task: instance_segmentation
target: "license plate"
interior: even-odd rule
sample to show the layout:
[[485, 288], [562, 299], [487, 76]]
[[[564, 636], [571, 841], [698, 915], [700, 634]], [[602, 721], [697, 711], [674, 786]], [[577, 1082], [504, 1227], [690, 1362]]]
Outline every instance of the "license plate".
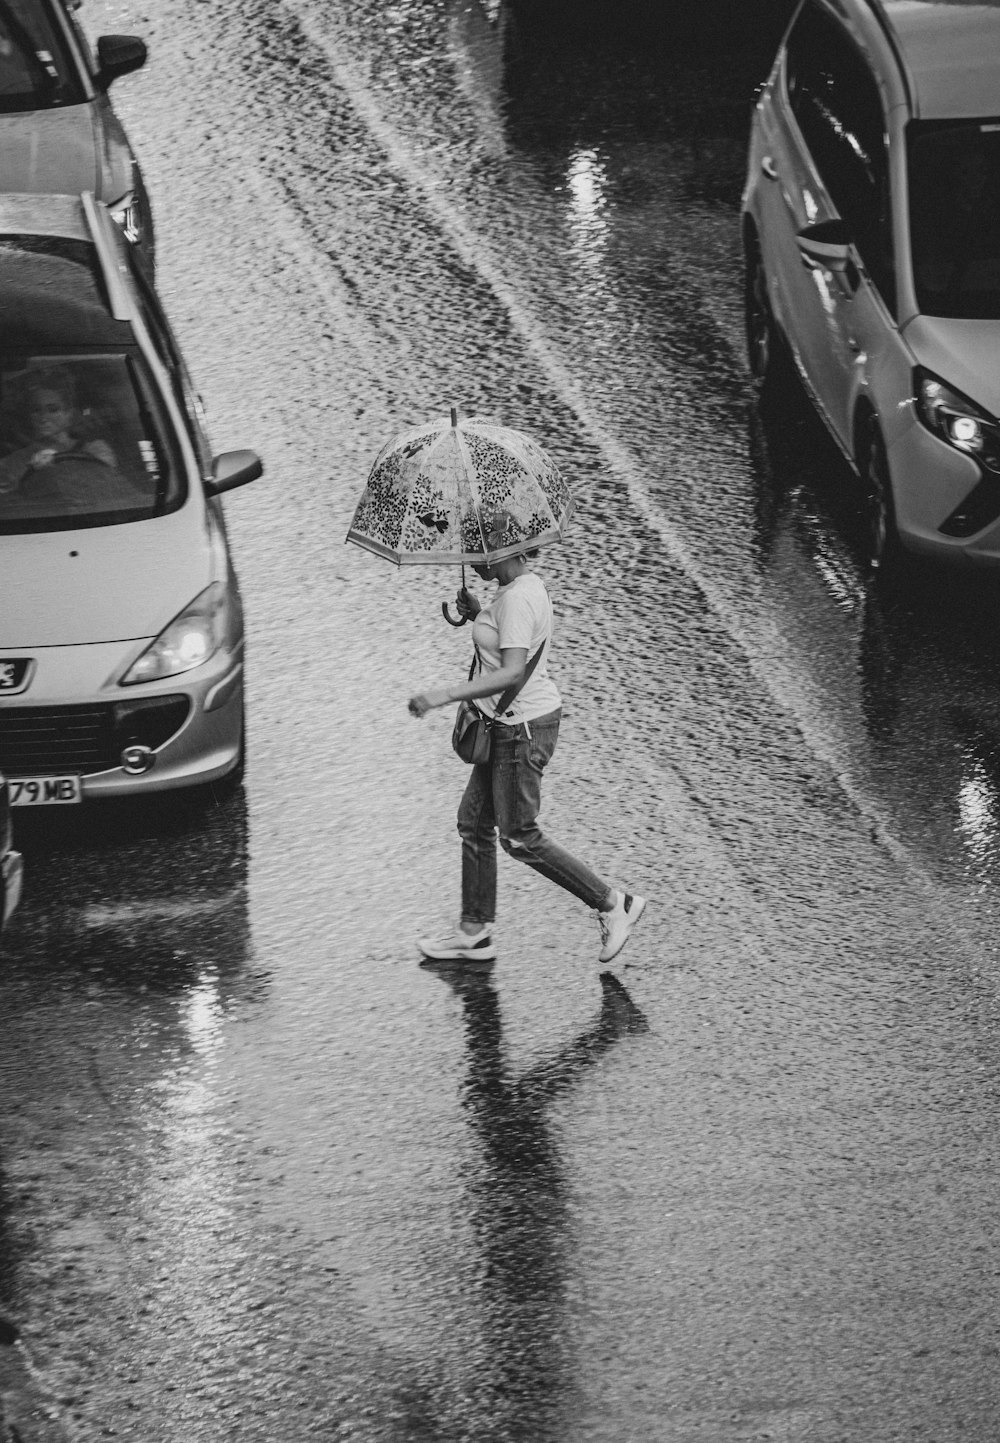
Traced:
[[7, 777], [11, 806], [21, 806], [69, 804], [81, 803], [82, 797], [81, 779], [78, 775], [30, 777], [21, 778]]

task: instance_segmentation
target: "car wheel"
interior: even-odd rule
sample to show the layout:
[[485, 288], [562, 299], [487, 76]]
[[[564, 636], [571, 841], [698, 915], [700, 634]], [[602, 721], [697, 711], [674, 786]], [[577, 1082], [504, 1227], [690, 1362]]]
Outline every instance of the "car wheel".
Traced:
[[867, 563], [873, 570], [886, 571], [898, 561], [901, 550], [898, 537], [885, 444], [880, 429], [874, 419], [870, 419], [864, 429], [859, 469], [862, 487], [863, 537]]
[[771, 389], [788, 379], [789, 368], [784, 340], [774, 319], [768, 295], [767, 278], [759, 248], [755, 242], [750, 242], [746, 251], [744, 290], [745, 330], [748, 365], [752, 375], [760, 390]]

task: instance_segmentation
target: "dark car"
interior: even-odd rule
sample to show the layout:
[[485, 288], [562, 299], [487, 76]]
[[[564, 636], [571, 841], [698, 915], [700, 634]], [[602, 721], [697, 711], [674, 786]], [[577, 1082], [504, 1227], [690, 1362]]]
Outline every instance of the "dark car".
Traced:
[[22, 861], [20, 855], [13, 848], [12, 826], [8, 784], [0, 773], [0, 932], [4, 928], [19, 902], [22, 882]]
[[109, 101], [108, 90], [114, 79], [141, 68], [148, 54], [144, 42], [133, 36], [101, 35], [93, 48], [75, 18], [81, 0], [0, 0], [0, 191], [12, 193], [57, 193], [78, 195], [86, 189], [104, 203], [131, 241], [141, 243], [151, 259], [153, 243], [152, 219], [141, 173], [124, 129]]

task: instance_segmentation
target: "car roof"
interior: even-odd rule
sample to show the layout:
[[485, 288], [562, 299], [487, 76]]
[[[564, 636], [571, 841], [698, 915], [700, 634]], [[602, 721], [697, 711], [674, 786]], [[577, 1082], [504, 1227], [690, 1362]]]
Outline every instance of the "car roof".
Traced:
[[129, 345], [133, 340], [131, 325], [113, 316], [94, 240], [81, 200], [77, 197], [0, 195], [0, 333], [20, 351], [50, 348]]
[[875, 5], [882, 11], [908, 75], [914, 115], [926, 119], [990, 118], [1000, 116], [1000, 0], [875, 0]]

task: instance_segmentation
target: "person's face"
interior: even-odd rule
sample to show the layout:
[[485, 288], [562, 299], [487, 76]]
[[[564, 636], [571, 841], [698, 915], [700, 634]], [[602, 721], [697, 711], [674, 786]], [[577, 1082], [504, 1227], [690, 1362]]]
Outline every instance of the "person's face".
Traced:
[[29, 409], [34, 434], [38, 439], [43, 440], [57, 437], [65, 433], [72, 419], [72, 409], [61, 394], [55, 391], [43, 390], [32, 393], [30, 398]]
[[492, 581], [496, 577], [495, 567], [488, 565], [473, 565], [472, 569], [481, 580], [486, 581]]

